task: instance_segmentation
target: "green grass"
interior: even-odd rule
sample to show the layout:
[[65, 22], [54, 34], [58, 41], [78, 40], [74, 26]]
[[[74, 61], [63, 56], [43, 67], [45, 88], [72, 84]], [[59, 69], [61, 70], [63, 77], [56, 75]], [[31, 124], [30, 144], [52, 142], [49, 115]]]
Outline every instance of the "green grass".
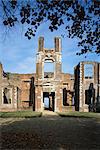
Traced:
[[100, 119], [100, 113], [84, 112], [78, 112], [74, 111], [76, 112], [65, 112], [57, 113], [62, 117], [73, 117], [86, 118], [96, 118]]
[[17, 111], [13, 112], [0, 112], [0, 118], [11, 118], [9, 117], [16, 118], [30, 118], [37, 117], [41, 117], [42, 113], [41, 112], [27, 111]]

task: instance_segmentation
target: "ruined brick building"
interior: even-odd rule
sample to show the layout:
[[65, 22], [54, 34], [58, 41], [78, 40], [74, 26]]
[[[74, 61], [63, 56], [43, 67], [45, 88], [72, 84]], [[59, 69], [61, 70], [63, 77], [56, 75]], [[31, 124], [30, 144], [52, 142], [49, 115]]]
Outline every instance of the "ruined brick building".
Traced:
[[[17, 110], [30, 109], [36, 111], [41, 111], [41, 112], [46, 109], [57, 112], [68, 111], [76, 111], [74, 110], [83, 111], [89, 111], [89, 105], [91, 100], [95, 101], [99, 101], [100, 93], [100, 63], [91, 62], [87, 62], [87, 64], [92, 64], [94, 69], [92, 78], [90, 78], [89, 75], [87, 80], [84, 76], [84, 72], [85, 68], [83, 67], [85, 63], [86, 62], [82, 62], [77, 66], [75, 68], [75, 75], [70, 74], [62, 72], [62, 59], [61, 40], [58, 36], [54, 40], [54, 48], [50, 49], [46, 49], [44, 46], [44, 38], [40, 37], [38, 41], [38, 51], [36, 57], [36, 73], [30, 74], [20, 74], [8, 73], [4, 72], [2, 64], [0, 64], [0, 110], [3, 111], [12, 111]], [[53, 64], [54, 69], [53, 72], [45, 71], [44, 67], [45, 67], [46, 62], [47, 63]], [[90, 100], [89, 100], [88, 96], [91, 89], [95, 93], [95, 97], [92, 92], [92, 95]], [[48, 102], [48, 106], [46, 106], [47, 104]], [[83, 95], [88, 95], [86, 96]]]
[[[96, 62], [93, 62], [90, 61], [86, 62], [81, 62], [76, 66], [74, 70], [75, 78], [74, 84], [75, 94], [75, 106], [76, 110], [88, 112], [86, 111], [93, 111], [95, 110], [91, 110], [96, 108], [100, 110], [100, 63]], [[98, 106], [95, 106], [96, 104]], [[94, 105], [95, 107], [93, 108]]]

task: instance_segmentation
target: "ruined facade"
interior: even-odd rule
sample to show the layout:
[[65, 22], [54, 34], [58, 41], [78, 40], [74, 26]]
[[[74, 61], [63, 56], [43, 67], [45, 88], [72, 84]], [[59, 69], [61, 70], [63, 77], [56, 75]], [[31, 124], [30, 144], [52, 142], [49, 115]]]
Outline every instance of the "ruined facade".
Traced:
[[[61, 49], [62, 51], [61, 43], [61, 39], [58, 37], [57, 36], [54, 40], [54, 46], [56, 46], [52, 49], [46, 49], [44, 46], [44, 38], [40, 36], [39, 40], [37, 57], [36, 66], [36, 70], [35, 87], [36, 111], [43, 111], [45, 108], [45, 99], [48, 98], [49, 103], [51, 111], [57, 111], [55, 112], [61, 111], [65, 109], [65, 111], [67, 106], [72, 106], [72, 102], [71, 103], [70, 100], [72, 101], [73, 92], [73, 82], [71, 79], [71, 75], [65, 74], [62, 73], [62, 61]], [[52, 73], [44, 71], [44, 66], [45, 62], [49, 63], [53, 63], [54, 67], [54, 71]], [[68, 77], [69, 81], [67, 83], [67, 79]], [[69, 98], [68, 95], [68, 93], [69, 94]], [[69, 93], [68, 92], [66, 91], [69, 91]], [[68, 100], [69, 102], [67, 103]]]
[[[62, 73], [62, 65], [61, 56], [62, 58], [61, 51], [61, 40], [58, 36], [54, 39], [55, 47], [52, 49], [46, 49], [44, 46], [44, 38], [40, 36], [38, 43], [38, 51], [36, 57], [37, 57], [36, 64], [36, 73], [32, 74], [21, 74], [5, 73], [3, 70], [2, 64], [0, 64], [0, 109], [3, 111], [20, 110], [27, 109], [31, 109], [35, 111], [42, 111], [46, 109], [57, 112], [57, 111], [61, 111], [74, 110], [74, 103], [72, 102], [73, 94], [74, 76], [70, 74], [66, 74]], [[44, 67], [45, 63], [52, 63], [54, 68], [53, 72], [45, 72]], [[48, 107], [45, 107], [46, 103], [48, 103]]]
[[[2, 64], [0, 64], [0, 111], [12, 111], [29, 109], [35, 111], [39, 111], [41, 112], [47, 109], [50, 111], [58, 112], [73, 111], [77, 110], [78, 111], [90, 111], [92, 103], [93, 104], [99, 104], [100, 102], [100, 63], [94, 62], [81, 62], [76, 66], [74, 71], [74, 75], [62, 72], [62, 53], [61, 38], [57, 37], [54, 40], [54, 48], [50, 49], [45, 48], [44, 39], [43, 37], [40, 37], [38, 41], [38, 50], [36, 56], [36, 73], [30, 74], [20, 74], [8, 73], [4, 72]], [[45, 70], [45, 66], [46, 64], [50, 64], [50, 66], [53, 66], [53, 70]], [[89, 72], [88, 70], [89, 67]]]
[[13, 111], [25, 109], [29, 109], [32, 108], [34, 92], [32, 93], [34, 82], [34, 76], [36, 75], [32, 74], [17, 74], [9, 73], [5, 73], [3, 70], [2, 64], [0, 64], [0, 110], [3, 111]]
[[89, 62], [81, 62], [76, 66], [74, 71], [75, 77], [74, 87], [75, 89], [75, 106], [76, 110], [88, 112], [89, 111], [96, 111], [95, 109], [99, 107], [100, 103], [100, 63], [96, 62], [91, 62], [87, 61]]

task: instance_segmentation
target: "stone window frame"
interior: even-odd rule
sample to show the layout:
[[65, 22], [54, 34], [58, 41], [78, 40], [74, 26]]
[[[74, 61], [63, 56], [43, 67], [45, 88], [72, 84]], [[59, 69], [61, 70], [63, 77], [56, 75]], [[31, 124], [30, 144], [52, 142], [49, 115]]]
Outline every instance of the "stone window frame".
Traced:
[[[12, 96], [13, 92], [12, 91], [12, 87], [5, 87], [3, 88], [2, 89], [2, 104], [5, 105], [12, 105]], [[4, 103], [3, 94], [5, 88], [10, 89], [11, 95], [11, 103]]]
[[43, 70], [42, 73], [43, 79], [46, 79], [44, 76], [44, 67], [45, 63], [53, 63], [53, 68], [54, 66], [53, 71], [53, 77], [47, 79], [53, 79], [55, 78], [55, 60], [52, 56], [51, 58], [44, 57], [42, 60], [42, 66]]
[[[94, 64], [92, 63], [85, 63], [84, 66], [84, 77], [86, 80], [91, 79], [95, 78], [94, 77]], [[90, 77], [91, 76], [86, 76], [85, 73], [85, 68], [86, 70], [85, 66], [87, 65], [92, 65], [92, 76]]]

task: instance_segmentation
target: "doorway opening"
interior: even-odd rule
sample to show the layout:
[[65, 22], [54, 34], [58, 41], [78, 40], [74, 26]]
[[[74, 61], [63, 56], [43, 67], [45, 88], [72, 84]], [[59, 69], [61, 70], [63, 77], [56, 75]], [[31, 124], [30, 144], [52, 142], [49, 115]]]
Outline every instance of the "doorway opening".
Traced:
[[86, 103], [89, 107], [89, 111], [91, 112], [95, 112], [96, 111], [95, 102], [95, 90], [93, 86], [93, 83], [90, 83], [89, 88], [90, 89], [85, 90], [85, 105]]
[[43, 98], [44, 110], [54, 111], [54, 102], [55, 96], [55, 92], [49, 92], [51, 93], [47, 92], [43, 92]]

